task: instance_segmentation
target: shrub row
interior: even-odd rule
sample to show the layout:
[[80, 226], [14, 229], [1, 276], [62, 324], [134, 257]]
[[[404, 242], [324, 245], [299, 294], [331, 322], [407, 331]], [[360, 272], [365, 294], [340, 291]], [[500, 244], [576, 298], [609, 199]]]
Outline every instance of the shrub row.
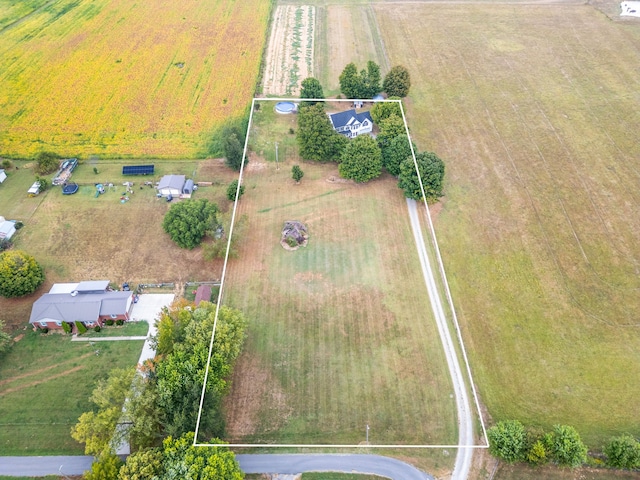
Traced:
[[[508, 463], [525, 462], [535, 465], [540, 465], [550, 462], [563, 466], [577, 467], [588, 461], [587, 452], [587, 447], [582, 441], [579, 434], [573, 426], [556, 425], [550, 433], [531, 427], [527, 428], [517, 420], [508, 420], [499, 422], [488, 430], [489, 446], [490, 454]], [[626, 434], [616, 437], [612, 437], [603, 449], [606, 458], [604, 464], [610, 467], [626, 469], [640, 469], [640, 443], [631, 435]], [[603, 464], [598, 459], [592, 459], [592, 464], [596, 465]]]

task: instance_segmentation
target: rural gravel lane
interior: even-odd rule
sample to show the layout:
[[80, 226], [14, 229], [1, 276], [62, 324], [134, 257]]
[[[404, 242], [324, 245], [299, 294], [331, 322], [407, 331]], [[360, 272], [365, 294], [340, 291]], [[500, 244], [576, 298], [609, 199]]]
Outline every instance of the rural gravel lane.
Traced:
[[474, 444], [472, 419], [469, 398], [463, 376], [442, 304], [437, 285], [427, 252], [422, 231], [421, 224], [416, 201], [407, 198], [407, 204], [412, 228], [417, 247], [421, 265], [431, 304], [447, 360], [453, 385], [457, 408], [459, 432], [457, 455], [451, 480], [466, 480], [469, 474], [473, 453], [473, 448], [466, 448]]

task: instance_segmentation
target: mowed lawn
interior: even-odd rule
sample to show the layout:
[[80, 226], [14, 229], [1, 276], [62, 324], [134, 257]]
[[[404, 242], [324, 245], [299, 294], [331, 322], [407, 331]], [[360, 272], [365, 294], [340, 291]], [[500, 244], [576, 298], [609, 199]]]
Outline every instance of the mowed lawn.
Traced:
[[[403, 196], [389, 176], [364, 185], [327, 181], [337, 175], [336, 165], [300, 164], [305, 174], [299, 186], [291, 178], [292, 157], [277, 164], [254, 158], [244, 173], [245, 194], [240, 201], [239, 213], [248, 215], [249, 227], [238, 258], [229, 262], [222, 301], [242, 310], [250, 322], [244, 351], [234, 370], [233, 385], [227, 403], [227, 440], [242, 443], [358, 444], [366, 440], [366, 425], [370, 426], [369, 439], [372, 444], [446, 444], [456, 442], [456, 423], [453, 391], [437, 330], [431, 313]], [[285, 251], [279, 243], [281, 230], [286, 220], [300, 220], [309, 228], [309, 245], [296, 251]], [[289, 118], [273, 119], [265, 105], [253, 116], [259, 132], [268, 131], [273, 141], [288, 136]], [[267, 130], [259, 128], [266, 119], [272, 128]]]
[[152, 3], [121, 0], [58, 0], [39, 2], [33, 1], [0, 7], [0, 95], [0, 155], [28, 157], [41, 150], [52, 150], [63, 155], [100, 155], [110, 157], [193, 158], [205, 156], [213, 132], [226, 120], [243, 115], [254, 93], [270, 9], [270, 0], [208, 0], [183, 4], [168, 0]]
[[414, 81], [407, 104], [413, 136], [420, 148], [436, 151], [447, 164], [445, 198], [435, 226], [480, 396], [493, 421], [511, 418], [548, 428], [557, 423], [574, 425], [591, 448], [599, 448], [610, 435], [628, 432], [640, 436], [640, 418], [634, 408], [640, 388], [640, 303], [637, 296], [640, 289], [640, 216], [640, 153], [637, 67], [640, 63], [640, 31], [633, 25], [613, 22], [588, 5], [413, 5], [374, 6], [391, 62], [407, 65]]
[[[17, 299], [0, 299], [0, 311], [6, 323], [15, 326], [23, 325], [28, 321], [32, 303], [54, 283], [87, 280], [106, 279], [120, 284], [125, 281], [139, 283], [178, 282], [219, 279], [222, 271], [222, 260], [205, 261], [201, 249], [187, 250], [179, 248], [162, 229], [162, 219], [172, 204], [156, 197], [156, 190], [144, 185], [144, 181], [157, 181], [165, 174], [183, 174], [198, 181], [213, 182], [212, 186], [203, 186], [194, 193], [193, 199], [206, 198], [218, 204], [222, 211], [228, 210], [230, 204], [225, 195], [227, 185], [239, 175], [218, 160], [155, 162], [157, 173], [153, 176], [125, 177], [121, 175], [123, 165], [132, 164], [125, 161], [88, 162], [77, 167], [71, 179], [80, 183], [80, 190], [74, 195], [64, 196], [58, 186], [33, 198], [27, 197], [26, 190], [33, 180], [33, 173], [20, 162], [15, 162], [22, 168], [11, 172], [9, 177], [0, 187], [0, 214], [10, 219], [22, 220], [25, 226], [13, 237], [15, 248], [28, 252], [45, 268], [46, 282], [34, 295]], [[121, 203], [122, 194], [126, 192], [125, 181], [134, 182], [133, 194], [128, 194], [129, 201]], [[107, 185], [105, 193], [96, 198], [94, 185], [97, 181]]]
[[85, 448], [70, 437], [70, 430], [82, 413], [93, 408], [89, 398], [99, 379], [105, 379], [110, 369], [136, 366], [144, 341], [101, 342], [93, 345], [88, 342], [71, 342], [70, 337], [56, 334], [41, 335], [29, 330], [0, 361], [0, 455], [36, 455], [83, 454]]

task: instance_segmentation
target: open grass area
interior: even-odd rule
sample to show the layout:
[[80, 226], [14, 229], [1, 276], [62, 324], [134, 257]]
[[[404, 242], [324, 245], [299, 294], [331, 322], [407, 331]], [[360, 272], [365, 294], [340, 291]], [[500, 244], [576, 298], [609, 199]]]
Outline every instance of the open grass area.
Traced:
[[[370, 425], [369, 439], [372, 444], [427, 444], [455, 442], [457, 432], [452, 387], [435, 323], [432, 319], [403, 196], [389, 176], [365, 185], [329, 180], [337, 175], [337, 166], [301, 163], [305, 175], [300, 185], [295, 185], [290, 173], [294, 154], [280, 165], [258, 158], [251, 161], [244, 175], [246, 192], [239, 204], [239, 213], [248, 215], [250, 236], [244, 241], [239, 258], [230, 261], [223, 293], [224, 302], [242, 310], [250, 321], [245, 349], [234, 370], [233, 386], [227, 402], [228, 441], [248, 443], [357, 444], [365, 441], [366, 425]], [[279, 245], [281, 228], [286, 220], [300, 220], [309, 227], [309, 245], [294, 252], [285, 250]], [[254, 117], [257, 127], [251, 134], [266, 135], [275, 141], [288, 135], [289, 117], [273, 117], [265, 106]]]
[[[310, 472], [301, 474], [301, 480], [380, 480], [387, 477], [383, 477], [372, 475], [348, 474], [341, 473], [325, 472]], [[271, 477], [260, 474], [249, 474], [245, 476], [245, 480], [266, 480]]]
[[109, 370], [113, 368], [135, 366], [141, 351], [143, 341], [103, 342], [98, 345], [91, 345], [87, 342], [71, 342], [70, 337], [57, 334], [41, 335], [28, 330], [24, 335], [2, 359], [0, 366], [0, 455], [48, 455], [83, 454], [83, 447], [70, 437], [70, 430], [82, 413], [92, 408], [89, 397], [98, 380], [106, 377]]
[[588, 5], [393, 5], [374, 4], [390, 61], [407, 65], [414, 81], [407, 104], [413, 135], [420, 148], [436, 151], [447, 165], [445, 197], [436, 228], [480, 396], [493, 420], [516, 418], [527, 424], [549, 427], [557, 423], [574, 425], [592, 448], [599, 449], [608, 436], [625, 432], [640, 435], [640, 419], [634, 412], [640, 377], [640, 304], [637, 299], [640, 286], [639, 210], [640, 146], [635, 137], [640, 125], [637, 66], [640, 62], [640, 32], [631, 25], [613, 22]]
[[[239, 175], [217, 160], [201, 161], [165, 161], [158, 163], [155, 176], [127, 177], [121, 176], [122, 166], [132, 163], [124, 161], [104, 161], [79, 165], [71, 178], [82, 186], [75, 195], [64, 196], [58, 186], [33, 198], [29, 198], [24, 187], [34, 177], [24, 169], [16, 170], [0, 187], [0, 205], [7, 205], [10, 214], [0, 213], [6, 217], [22, 220], [25, 225], [13, 238], [16, 248], [25, 250], [44, 266], [47, 279], [42, 288], [33, 295], [18, 299], [0, 299], [0, 309], [3, 319], [10, 325], [23, 325], [28, 321], [32, 303], [55, 282], [107, 279], [119, 285], [123, 282], [144, 283], [202, 281], [220, 278], [222, 261], [204, 261], [200, 247], [191, 251], [178, 248], [162, 229], [162, 220], [171, 204], [156, 197], [156, 190], [142, 185], [146, 181], [156, 181], [165, 173], [183, 174], [198, 181], [212, 182], [213, 185], [199, 188], [193, 198], [207, 198], [217, 203], [222, 211], [227, 210], [230, 204], [226, 197], [226, 186]], [[120, 199], [126, 190], [121, 184], [126, 181], [134, 182], [134, 194], [129, 194], [130, 200], [123, 204]], [[115, 185], [96, 198], [94, 184], [98, 182]], [[97, 176], [93, 171], [94, 166], [99, 170]]]
[[638, 480], [638, 472], [621, 471], [606, 469], [597, 469], [581, 468], [577, 469], [544, 467], [536, 468], [527, 467], [523, 465], [506, 465], [502, 464], [498, 469], [493, 479], [496, 480]]
[[184, 4], [163, 0], [159, 3], [132, 3], [125, 0], [55, 0], [47, 2], [31, 0], [26, 2], [3, 2], [0, 9], [0, 154], [17, 157], [28, 157], [41, 150], [52, 150], [64, 155], [147, 158], [205, 157], [213, 133], [226, 120], [243, 114], [254, 92], [270, 7], [270, 0], [248, 0], [240, 2], [209, 0]]

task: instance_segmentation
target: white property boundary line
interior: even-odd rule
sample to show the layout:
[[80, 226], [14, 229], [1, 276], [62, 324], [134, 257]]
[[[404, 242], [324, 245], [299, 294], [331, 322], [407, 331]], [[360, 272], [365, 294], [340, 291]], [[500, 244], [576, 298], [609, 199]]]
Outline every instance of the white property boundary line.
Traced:
[[[434, 244], [438, 266], [445, 289], [447, 302], [452, 313], [453, 321], [466, 368], [467, 380], [470, 384], [478, 417], [479, 416], [485, 445], [377, 445], [367, 444], [363, 445], [325, 444], [223, 444], [228, 447], [245, 448], [301, 448], [368, 449], [376, 448], [387, 449], [440, 449], [444, 448], [467, 449], [487, 449], [489, 444], [484, 421], [472, 375], [447, 279], [425, 194], [403, 106], [401, 100], [386, 100], [375, 101], [379, 103], [398, 103], [400, 108], [414, 163], [418, 177], [429, 224], [430, 233]], [[252, 100], [250, 113], [244, 145], [243, 154], [229, 232], [217, 302], [205, 373], [194, 436], [194, 446], [208, 447], [219, 446], [221, 444], [203, 444], [197, 442], [212, 354], [218, 318], [226, 276], [230, 246], [237, 210], [239, 193], [243, 177], [249, 137], [251, 129], [255, 104], [259, 101], [296, 103], [304, 101], [325, 102], [372, 102], [372, 99], [305, 99], [272, 97], [266, 98], [260, 97]]]

